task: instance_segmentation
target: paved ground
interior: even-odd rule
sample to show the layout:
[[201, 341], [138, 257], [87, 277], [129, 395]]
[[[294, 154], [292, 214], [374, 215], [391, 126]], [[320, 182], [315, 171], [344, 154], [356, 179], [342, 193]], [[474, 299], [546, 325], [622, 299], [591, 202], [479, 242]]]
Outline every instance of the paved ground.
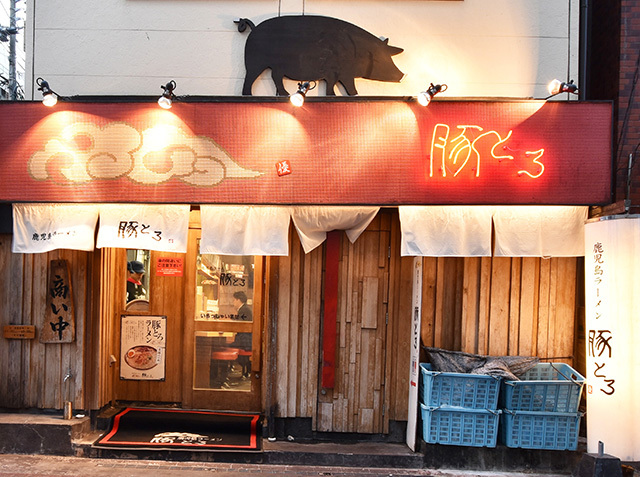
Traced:
[[354, 477], [358, 476], [377, 477], [407, 476], [470, 477], [565, 477], [570, 474], [544, 474], [439, 470], [427, 469], [421, 470], [411, 469], [323, 467], [283, 465], [243, 464], [191, 462], [178, 462], [108, 459], [95, 459], [71, 457], [5, 454], [0, 456], [0, 476], [45, 476], [54, 477], [71, 476], [94, 477], [162, 477], [166, 476], [201, 477], [206, 473], [214, 473], [221, 476], [236, 476], [257, 474], [263, 477], [288, 476], [311, 477]]

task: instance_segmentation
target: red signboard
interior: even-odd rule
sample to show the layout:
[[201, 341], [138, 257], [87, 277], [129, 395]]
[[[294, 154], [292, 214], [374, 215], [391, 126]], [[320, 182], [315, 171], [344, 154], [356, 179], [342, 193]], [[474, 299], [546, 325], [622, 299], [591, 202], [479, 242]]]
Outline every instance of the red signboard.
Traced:
[[37, 102], [0, 102], [0, 202], [97, 202], [277, 204], [371, 204], [375, 205], [428, 204], [609, 204], [611, 189], [611, 135], [612, 107], [610, 103], [523, 101], [519, 102], [433, 101], [426, 109], [409, 100], [310, 101], [298, 109], [285, 102], [244, 102], [177, 103], [168, 112], [148, 103], [61, 103], [53, 110]]
[[162, 257], [158, 257], [156, 265], [156, 276], [183, 276], [184, 260], [182, 257], [170, 258]]

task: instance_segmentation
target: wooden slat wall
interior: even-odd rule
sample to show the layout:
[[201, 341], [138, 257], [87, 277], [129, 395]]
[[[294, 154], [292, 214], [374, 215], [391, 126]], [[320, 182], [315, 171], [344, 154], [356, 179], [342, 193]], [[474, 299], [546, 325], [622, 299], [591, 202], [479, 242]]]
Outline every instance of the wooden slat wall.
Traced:
[[577, 258], [498, 258], [423, 258], [424, 282], [422, 326], [422, 341], [424, 345], [481, 354], [498, 355], [531, 355], [546, 359], [556, 359], [573, 365], [576, 306]]
[[[0, 327], [11, 324], [36, 326], [36, 338], [31, 340], [10, 340], [0, 337], [0, 407], [21, 408], [62, 409], [64, 401], [71, 400], [75, 409], [85, 409], [89, 406], [83, 384], [87, 362], [84, 355], [87, 324], [94, 302], [90, 286], [93, 269], [93, 254], [86, 252], [59, 250], [41, 254], [11, 254], [11, 235], [2, 234], [0, 240]], [[40, 343], [37, 334], [42, 325], [41, 321], [46, 309], [47, 279], [50, 260], [68, 260], [74, 301], [76, 334], [73, 343], [51, 344]], [[73, 376], [64, 383], [64, 378], [69, 370]]]
[[[346, 319], [339, 321], [339, 356], [336, 375], [337, 387], [322, 394], [318, 386], [321, 299], [322, 295], [322, 246], [305, 255], [296, 236], [292, 232], [290, 257], [279, 258], [277, 292], [278, 298], [276, 403], [279, 417], [312, 417], [317, 430], [343, 432], [370, 432], [378, 422], [383, 404], [387, 407], [381, 430], [386, 433], [388, 420], [406, 420], [408, 402], [412, 277], [413, 258], [399, 256], [399, 226], [397, 214], [384, 211], [371, 225], [367, 231], [380, 229], [380, 220], [390, 220], [391, 259], [387, 274], [375, 285], [362, 270], [379, 257], [379, 250], [373, 251], [366, 246], [365, 234], [353, 246], [343, 236], [343, 255], [340, 267], [339, 314], [345, 313]], [[531, 355], [580, 367], [574, 358], [576, 319], [576, 298], [580, 258], [531, 258], [479, 257], [469, 258], [423, 257], [422, 345], [480, 354], [499, 355]], [[358, 298], [376, 289], [388, 295], [389, 323], [385, 336], [376, 337], [374, 347], [363, 349], [363, 341], [367, 341], [369, 317], [355, 323], [349, 320], [371, 305], [370, 300]], [[384, 349], [386, 357], [382, 362], [385, 372], [378, 378], [374, 372], [368, 377], [375, 384], [362, 392], [364, 367], [356, 367], [356, 356], [375, 359]], [[363, 405], [372, 395], [378, 409]], [[369, 394], [380, 383], [386, 383], [378, 394]]]
[[274, 397], [280, 416], [287, 417], [311, 417], [315, 415], [317, 405], [320, 346], [319, 335], [321, 312], [321, 301], [323, 258], [323, 248], [319, 247], [306, 255], [292, 227], [290, 241], [291, 245], [289, 255], [278, 259], [278, 282], [271, 285], [277, 287], [278, 319], [276, 348], [275, 352], [276, 366]]

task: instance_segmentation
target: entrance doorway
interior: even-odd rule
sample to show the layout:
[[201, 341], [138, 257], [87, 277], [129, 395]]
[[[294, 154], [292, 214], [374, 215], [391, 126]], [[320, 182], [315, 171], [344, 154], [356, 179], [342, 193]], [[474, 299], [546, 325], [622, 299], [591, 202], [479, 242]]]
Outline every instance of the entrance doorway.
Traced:
[[185, 307], [183, 341], [184, 358], [183, 367], [183, 407], [202, 409], [249, 411], [260, 411], [260, 378], [263, 275], [263, 257], [223, 255], [200, 253], [200, 229], [190, 229], [189, 242], [185, 268]]
[[390, 222], [388, 214], [382, 212], [362, 234], [355, 243], [350, 243], [342, 233], [339, 251], [339, 284], [337, 294], [337, 341], [335, 345], [335, 385], [330, 389], [320, 387], [317, 397], [317, 431], [330, 432], [387, 433], [389, 420], [388, 412], [389, 388], [386, 381], [388, 374], [387, 359], [389, 294], [390, 284]]

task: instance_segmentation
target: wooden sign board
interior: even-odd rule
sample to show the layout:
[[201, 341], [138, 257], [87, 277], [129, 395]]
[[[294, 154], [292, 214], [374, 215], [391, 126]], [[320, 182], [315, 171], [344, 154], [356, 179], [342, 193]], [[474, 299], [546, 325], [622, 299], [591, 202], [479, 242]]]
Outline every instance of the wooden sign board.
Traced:
[[75, 337], [75, 321], [72, 291], [68, 263], [66, 260], [51, 260], [49, 270], [49, 278], [47, 292], [46, 308], [42, 328], [40, 335], [40, 342], [45, 343], [66, 343], [73, 342]]
[[31, 339], [35, 338], [35, 326], [31, 325], [6, 325], [3, 329], [4, 338], [9, 339]]

